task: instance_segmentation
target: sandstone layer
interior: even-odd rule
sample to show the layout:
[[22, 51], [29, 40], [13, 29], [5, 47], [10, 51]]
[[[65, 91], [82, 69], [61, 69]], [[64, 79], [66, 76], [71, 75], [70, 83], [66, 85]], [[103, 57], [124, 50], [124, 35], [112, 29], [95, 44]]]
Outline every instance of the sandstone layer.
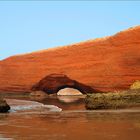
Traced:
[[23, 92], [30, 92], [33, 85], [39, 82], [44, 77], [53, 73], [61, 74], [65, 74], [70, 78], [88, 86], [89, 86], [95, 90], [99, 90], [104, 92], [106, 91], [110, 91], [128, 89], [131, 84], [136, 80], [140, 80], [140, 26], [136, 26], [138, 27], [131, 28], [127, 30], [120, 32], [112, 36], [99, 39], [91, 40], [71, 45], [49, 49], [41, 51], [20, 55], [10, 57], [1, 61], [0, 62], [0, 92], [2, 93], [11, 92], [9, 93], [16, 92], [20, 93]]

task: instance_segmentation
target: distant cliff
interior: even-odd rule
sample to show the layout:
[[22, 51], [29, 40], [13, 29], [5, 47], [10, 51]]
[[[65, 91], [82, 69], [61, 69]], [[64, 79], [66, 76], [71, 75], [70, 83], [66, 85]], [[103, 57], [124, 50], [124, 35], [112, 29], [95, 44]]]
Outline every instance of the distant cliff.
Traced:
[[103, 38], [99, 39], [91, 40], [75, 44], [36, 52], [20, 55], [10, 57], [4, 60], [0, 61], [0, 93], [13, 92], [29, 92], [32, 86], [46, 76], [53, 73], [64, 74], [71, 78], [96, 90], [105, 91], [110, 91], [126, 89], [136, 80], [140, 80], [140, 26], [138, 26], [118, 33], [113, 36]]

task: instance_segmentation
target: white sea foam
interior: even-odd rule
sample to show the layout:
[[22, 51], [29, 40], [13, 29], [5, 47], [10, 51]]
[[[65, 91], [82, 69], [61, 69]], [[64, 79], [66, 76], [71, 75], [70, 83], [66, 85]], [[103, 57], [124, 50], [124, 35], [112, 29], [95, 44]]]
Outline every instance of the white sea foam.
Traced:
[[41, 103], [33, 101], [22, 100], [12, 99], [6, 99], [7, 102], [10, 106], [11, 107], [10, 112], [24, 111], [28, 110], [32, 110], [41, 111], [41, 110], [45, 111], [48, 110], [46, 111], [58, 112], [62, 111], [62, 109], [54, 105], [45, 105]]

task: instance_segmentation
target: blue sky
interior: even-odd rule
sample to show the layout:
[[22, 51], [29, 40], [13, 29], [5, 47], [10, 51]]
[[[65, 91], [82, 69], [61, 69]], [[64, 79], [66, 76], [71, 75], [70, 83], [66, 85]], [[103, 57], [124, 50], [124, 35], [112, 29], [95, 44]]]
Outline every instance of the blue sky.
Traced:
[[51, 1], [29, 1], [0, 1], [0, 59], [3, 59], [12, 55], [22, 53], [30, 52], [38, 50], [45, 49], [52, 47], [60, 46], [82, 41], [95, 38], [111, 35], [121, 30], [123, 30], [133, 26], [140, 25], [140, 1], [98, 1], [100, 2], [94, 1]]

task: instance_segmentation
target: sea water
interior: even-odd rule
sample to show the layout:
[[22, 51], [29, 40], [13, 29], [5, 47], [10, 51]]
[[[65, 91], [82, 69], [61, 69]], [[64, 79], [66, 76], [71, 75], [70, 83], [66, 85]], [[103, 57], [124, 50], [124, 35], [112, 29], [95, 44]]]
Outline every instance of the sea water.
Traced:
[[6, 113], [0, 114], [0, 140], [130, 140], [134, 139], [135, 140], [139, 140], [140, 136], [140, 108], [133, 109], [117, 110], [110, 110], [90, 111], [86, 110], [84, 106], [84, 98], [79, 96], [80, 97], [73, 97], [69, 96], [65, 97], [51, 97], [42, 99], [34, 100], [28, 97], [24, 98], [20, 98], [6, 99], [9, 104], [10, 104], [11, 108], [10, 112]]

